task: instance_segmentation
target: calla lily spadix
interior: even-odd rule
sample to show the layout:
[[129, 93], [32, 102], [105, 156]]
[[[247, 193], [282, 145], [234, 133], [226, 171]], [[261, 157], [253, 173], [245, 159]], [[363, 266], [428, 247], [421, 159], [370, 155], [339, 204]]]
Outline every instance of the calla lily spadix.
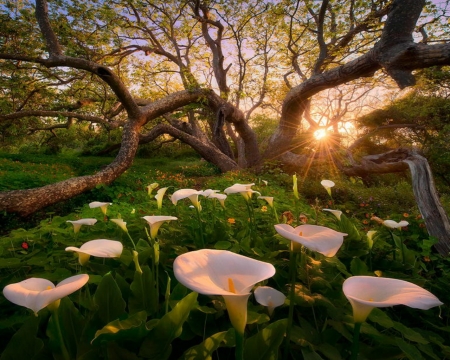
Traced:
[[397, 228], [401, 228], [406, 226], [410, 224], [407, 221], [403, 220], [399, 222], [397, 222], [393, 220], [385, 220], [381, 223], [384, 225], [389, 228], [395, 229]]
[[321, 210], [329, 212], [331, 213], [339, 220], [341, 219], [342, 211], [338, 210], [328, 209], [323, 209]]
[[3, 293], [6, 299], [15, 304], [29, 308], [37, 315], [38, 311], [54, 303], [57, 308], [60, 299], [76, 291], [85, 285], [89, 279], [88, 274], [82, 274], [70, 277], [62, 281], [56, 286], [50, 280], [39, 278], [31, 278], [21, 281], [21, 282], [8, 285], [3, 289]]
[[208, 198], [213, 199], [217, 199], [220, 203], [223, 209], [224, 207], [225, 209], [225, 201], [227, 197], [227, 195], [223, 194], [215, 193], [213, 193], [209, 195]]
[[101, 239], [96, 240], [92, 240], [85, 243], [79, 248], [75, 247], [66, 247], [65, 251], [73, 251], [77, 253], [79, 257], [79, 261], [82, 266], [89, 260], [90, 256], [105, 258], [111, 258], [120, 257], [123, 250], [123, 246], [121, 242], [113, 240]]
[[239, 334], [243, 334], [247, 320], [247, 304], [250, 292], [254, 285], [259, 282], [275, 275], [275, 269], [272, 264], [260, 261], [227, 251], [223, 250], [217, 250], [203, 249], [196, 251], [188, 252], [177, 257], [174, 262], [173, 267], [175, 276], [179, 282], [188, 288], [201, 294], [210, 295], [223, 295], [231, 322], [233, 326]]
[[320, 253], [327, 257], [331, 257], [335, 255], [343, 243], [343, 237], [347, 235], [346, 233], [341, 233], [326, 227], [306, 224], [295, 227], [295, 228], [287, 224], [275, 224], [275, 230], [283, 237], [295, 243], [301, 244], [309, 249]]
[[271, 287], [265, 286], [260, 286], [255, 289], [254, 293], [256, 301], [260, 304], [268, 308], [269, 315], [272, 315], [274, 308], [283, 305], [285, 301], [286, 297], [283, 293]]
[[174, 192], [171, 197], [171, 200], [174, 205], [177, 205], [178, 201], [185, 198], [189, 198], [194, 206], [195, 207], [200, 211], [201, 209], [200, 204], [198, 200], [198, 195], [202, 195], [202, 191], [198, 191], [193, 189], [181, 189]]
[[91, 218], [87, 218], [85, 219], [81, 219], [73, 221], [69, 220], [65, 221], [73, 224], [74, 233], [78, 233], [82, 225], [86, 225], [90, 226], [94, 225], [97, 221], [97, 219]]
[[355, 323], [359, 323], [364, 322], [374, 307], [388, 307], [396, 305], [404, 305], [418, 309], [427, 310], [433, 307], [443, 305], [443, 303], [435, 296], [426, 290], [412, 283], [405, 281], [396, 279], [379, 277], [365, 276], [354, 276], [345, 280], [343, 284], [343, 291], [352, 306], [354, 319]]
[[100, 202], [96, 201], [94, 202], [89, 203], [89, 207], [92, 208], [96, 208], [100, 207], [104, 215], [106, 215], [108, 205], [112, 205], [112, 203], [106, 202]]
[[273, 197], [267, 196], [258, 196], [257, 199], [265, 200], [271, 208], [272, 206], [273, 208]]
[[321, 184], [326, 190], [331, 197], [331, 188], [335, 186], [335, 183], [333, 181], [329, 180], [323, 180], [322, 179]]
[[228, 195], [230, 194], [239, 193], [243, 196], [246, 201], [249, 201], [251, 198], [253, 193], [255, 193], [259, 195], [261, 195], [260, 193], [251, 189], [251, 187], [255, 184], [253, 183], [249, 184], [234, 184], [233, 186], [229, 187], [224, 190], [224, 193]]
[[155, 198], [157, 202], [157, 206], [160, 211], [162, 207], [163, 196], [164, 197], [166, 190], [167, 192], [168, 187], [165, 187], [158, 190], [155, 196]]
[[157, 235], [158, 231], [160, 227], [164, 222], [169, 221], [178, 220], [178, 218], [177, 217], [169, 216], [146, 216], [141, 218], [147, 221], [150, 227], [150, 235], [152, 239], [155, 239]]

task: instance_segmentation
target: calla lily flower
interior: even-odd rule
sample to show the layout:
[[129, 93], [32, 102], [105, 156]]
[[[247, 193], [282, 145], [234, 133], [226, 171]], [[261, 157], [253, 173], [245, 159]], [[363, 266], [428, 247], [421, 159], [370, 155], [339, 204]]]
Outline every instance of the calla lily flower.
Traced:
[[178, 218], [177, 217], [169, 216], [146, 216], [141, 218], [145, 219], [147, 221], [150, 227], [150, 235], [152, 239], [155, 239], [157, 235], [159, 229], [162, 224], [167, 221], [178, 220]]
[[343, 291], [352, 306], [354, 319], [355, 323], [364, 322], [374, 307], [388, 307], [396, 305], [404, 305], [418, 309], [427, 310], [433, 307], [443, 305], [443, 303], [435, 296], [426, 290], [412, 283], [397, 279], [367, 276], [354, 276], [345, 280], [343, 284]]
[[54, 303], [55, 307], [59, 307], [59, 300], [64, 297], [76, 291], [85, 285], [89, 279], [88, 274], [82, 274], [70, 277], [62, 281], [56, 286], [50, 280], [39, 278], [31, 278], [21, 281], [21, 282], [8, 285], [3, 289], [3, 293], [6, 299], [15, 304], [29, 308], [37, 315], [38, 311]]
[[389, 228], [395, 229], [397, 228], [401, 228], [406, 226], [410, 224], [407, 221], [403, 220], [399, 222], [397, 222], [393, 220], [385, 220], [381, 223], [384, 225]]
[[127, 223], [122, 220], [124, 219], [109, 219], [113, 222], [119, 226], [124, 232], [128, 232], [127, 226], [126, 225]]
[[323, 209], [321, 210], [329, 212], [331, 213], [339, 220], [341, 219], [342, 211], [338, 210], [328, 209]]
[[155, 196], [155, 198], [157, 202], [157, 206], [160, 211], [162, 207], [163, 196], [164, 197], [166, 190], [167, 192], [168, 187], [165, 187], [158, 190]]
[[146, 187], [148, 192], [149, 197], [155, 188], [156, 189], [159, 185], [159, 184], [155, 182], [156, 183], [153, 183], [149, 185]]
[[260, 286], [255, 289], [254, 293], [256, 301], [260, 304], [267, 307], [270, 317], [273, 312], [275, 307], [283, 305], [285, 301], [286, 297], [283, 293], [271, 287], [265, 286]]
[[296, 199], [299, 199], [298, 187], [298, 183], [296, 174], [294, 174], [293, 177], [293, 189], [294, 195]]
[[171, 200], [174, 205], [178, 205], [177, 204], [178, 201], [185, 198], [189, 198], [194, 206], [195, 207], [200, 211], [201, 211], [200, 203], [198, 200], [198, 195], [202, 195], [202, 191], [198, 191], [193, 189], [182, 189], [175, 191], [172, 195]]
[[69, 220], [65, 221], [73, 224], [74, 233], [78, 233], [79, 232], [82, 225], [86, 225], [90, 226], [94, 225], [97, 221], [97, 219], [92, 218], [88, 218], [84, 219], [81, 219], [73, 221]]
[[73, 251], [78, 253], [79, 259], [80, 264], [83, 265], [89, 260], [90, 256], [100, 257], [105, 258], [111, 258], [120, 257], [123, 250], [123, 246], [121, 242], [113, 240], [101, 239], [85, 242], [80, 248], [74, 247], [66, 247], [65, 251]]
[[228, 195], [230, 194], [239, 193], [243, 196], [246, 201], [249, 201], [251, 198], [253, 193], [255, 193], [259, 195], [261, 195], [260, 193], [251, 189], [251, 186], [255, 185], [253, 183], [249, 184], [234, 184], [233, 186], [229, 187], [224, 190], [224, 193]]
[[104, 202], [100, 202], [94, 201], [96, 202], [91, 202], [89, 205], [90, 208], [96, 208], [100, 207], [104, 215], [106, 215], [108, 205], [112, 205], [112, 203]]
[[287, 224], [277, 224], [275, 227], [276, 231], [283, 237], [290, 240], [294, 243], [298, 243], [303, 245], [309, 249], [320, 253], [327, 257], [331, 257], [335, 255], [343, 243], [343, 237], [347, 235], [346, 233], [341, 233], [326, 227], [306, 224], [298, 226], [294, 228]]
[[262, 182], [266, 185], [264, 186], [268, 186], [268, 181], [266, 180], [262, 180]]
[[335, 186], [335, 183], [333, 181], [329, 180], [323, 180], [322, 179], [321, 184], [326, 190], [331, 197], [331, 188]]
[[208, 198], [213, 199], [217, 199], [220, 203], [223, 209], [224, 207], [225, 209], [225, 201], [227, 197], [227, 195], [223, 194], [215, 193], [213, 193], [209, 195]]
[[258, 199], [265, 200], [268, 204], [269, 206], [273, 208], [273, 197], [267, 196], [258, 196], [257, 200]]
[[243, 335], [247, 319], [247, 304], [250, 292], [254, 285], [259, 282], [275, 275], [275, 269], [272, 264], [260, 261], [227, 251], [223, 250], [216, 250], [205, 249], [186, 253], [179, 256], [175, 259], [173, 266], [175, 276], [179, 282], [188, 288], [201, 294], [210, 295], [223, 295], [231, 322], [233, 326], [239, 334]]
[[213, 194], [216, 193], [220, 192], [220, 190], [216, 190], [208, 189], [207, 190], [203, 190], [201, 195], [205, 197], [208, 197]]
[[373, 237], [377, 231], [372, 230], [367, 232], [368, 245], [369, 249], [372, 249], [374, 241], [373, 242]]

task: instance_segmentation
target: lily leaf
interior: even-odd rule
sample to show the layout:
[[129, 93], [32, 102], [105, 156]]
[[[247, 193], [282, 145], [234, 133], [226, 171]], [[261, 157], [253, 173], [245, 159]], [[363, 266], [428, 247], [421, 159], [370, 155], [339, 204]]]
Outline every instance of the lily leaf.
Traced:
[[244, 358], [256, 360], [261, 360], [278, 359], [278, 349], [283, 340], [287, 325], [287, 319], [283, 319], [275, 322], [269, 325], [255, 335], [246, 340], [244, 351]]
[[113, 277], [110, 272], [104, 276], [97, 289], [94, 295], [94, 302], [98, 308], [97, 312], [98, 312], [99, 317], [104, 324], [106, 324], [120, 317], [125, 312], [125, 308], [126, 304], [122, 297], [121, 291]]
[[208, 338], [199, 345], [193, 347], [187, 350], [179, 360], [208, 360], [212, 359], [212, 354], [223, 344], [229, 345], [230, 343], [234, 343], [234, 329], [230, 328], [227, 332], [220, 332], [215, 334]]
[[156, 295], [156, 287], [154, 279], [152, 272], [148, 266], [141, 266], [142, 273], [136, 271], [134, 275], [134, 279], [130, 286], [131, 292], [128, 305], [131, 314], [142, 310], [146, 310], [149, 315], [155, 313], [158, 305]]

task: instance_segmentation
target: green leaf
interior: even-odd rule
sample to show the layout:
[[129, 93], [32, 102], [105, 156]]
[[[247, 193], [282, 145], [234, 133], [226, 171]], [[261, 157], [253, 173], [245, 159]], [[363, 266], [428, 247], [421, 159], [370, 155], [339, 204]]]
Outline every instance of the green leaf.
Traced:
[[141, 273], [135, 270], [134, 279], [130, 287], [131, 292], [128, 305], [131, 314], [139, 311], [145, 310], [149, 315], [154, 313], [157, 311], [158, 301], [156, 297], [156, 287], [154, 279], [152, 272], [148, 266], [142, 266], [141, 268], [143, 272]]
[[248, 310], [247, 317], [247, 324], [262, 324], [266, 322], [270, 321], [270, 317], [266, 314], [256, 313], [258, 312]]
[[44, 345], [42, 340], [36, 337], [39, 323], [39, 317], [31, 316], [28, 319], [18, 331], [14, 334], [1, 355], [0, 360], [32, 359], [43, 347]]
[[200, 344], [189, 349], [185, 351], [183, 355], [179, 360], [208, 360], [212, 359], [212, 353], [219, 348], [222, 344], [227, 345], [234, 342], [234, 336], [235, 334], [234, 329], [230, 328], [227, 332], [220, 332], [215, 334], [208, 338]]
[[413, 341], [422, 344], [428, 344], [429, 342], [419, 333], [411, 329], [399, 322], [394, 322], [394, 328], [399, 331], [402, 335], [402, 336], [411, 341]]
[[227, 241], [219, 241], [215, 243], [214, 248], [220, 250], [224, 250], [228, 249], [232, 246], [231, 242]]
[[146, 325], [147, 315], [146, 311], [141, 311], [130, 316], [126, 319], [122, 320], [117, 319], [109, 323], [100, 330], [97, 331], [94, 338], [91, 343], [94, 345], [98, 345], [99, 343], [104, 342], [123, 340], [138, 340], [144, 337], [148, 332]]
[[278, 349], [283, 340], [287, 325], [287, 319], [283, 319], [275, 322], [269, 325], [255, 335], [247, 339], [245, 343], [244, 354], [244, 359], [261, 360], [278, 359]]
[[365, 262], [358, 258], [353, 258], [350, 265], [350, 269], [353, 275], [368, 275], [369, 273], [368, 268]]
[[171, 342], [176, 338], [180, 336], [182, 331], [182, 326], [187, 319], [191, 310], [196, 306], [198, 293], [192, 292], [177, 303], [173, 310], [162, 317], [158, 323], [147, 336], [142, 345], [139, 352], [139, 356], [156, 360], [164, 360], [169, 358], [172, 350]]
[[97, 306], [97, 312], [102, 322], [106, 324], [118, 318], [124, 314], [126, 304], [122, 297], [121, 292], [117, 284], [112, 275], [109, 273], [104, 276], [97, 289], [94, 295], [94, 302]]
[[369, 317], [370, 320], [384, 327], [385, 328], [390, 328], [394, 326], [394, 323], [385, 312], [377, 308], [374, 308], [370, 314]]
[[304, 360], [323, 360], [323, 358], [313, 350], [309, 348], [305, 347], [304, 346], [301, 350], [303, 357]]
[[396, 338], [396, 342], [399, 347], [410, 360], [418, 360], [423, 359], [423, 357], [419, 350], [414, 346], [405, 342], [404, 340], [400, 338]]

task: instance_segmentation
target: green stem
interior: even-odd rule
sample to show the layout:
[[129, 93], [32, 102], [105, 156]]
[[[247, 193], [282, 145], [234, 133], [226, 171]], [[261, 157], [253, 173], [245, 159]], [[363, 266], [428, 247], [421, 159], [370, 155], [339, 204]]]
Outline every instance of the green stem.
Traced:
[[204, 249], [205, 247], [204, 236], [203, 231], [203, 227], [200, 214], [200, 211], [196, 206], [197, 216], [199, 227], [201, 242], [201, 248]]
[[242, 334], [237, 331], [235, 331], [236, 346], [235, 349], [235, 359], [238, 360], [244, 360], [244, 336], [243, 332]]
[[358, 356], [359, 350], [359, 337], [361, 326], [362, 323], [360, 322], [356, 323], [355, 322], [353, 333], [353, 340], [351, 354], [351, 360], [356, 360]]
[[134, 242], [128, 231], [126, 231], [127, 234], [129, 238], [132, 243], [134, 250], [136, 250], [136, 247]]
[[393, 253], [393, 260], [396, 260], [396, 246], [394, 237], [392, 232], [390, 231], [389, 231], [391, 235], [393, 250], [394, 248]]
[[63, 359], [68, 360], [72, 359], [71, 358], [65, 345], [63, 336], [61, 330], [59, 317], [58, 313], [59, 309], [55, 309], [52, 313], [53, 317], [54, 317], [57, 333], [60, 346], [60, 349], [62, 353]]
[[290, 255], [290, 275], [291, 279], [290, 283], [289, 304], [288, 324], [287, 325], [284, 356], [283, 359], [287, 360], [290, 352], [290, 342], [293, 320], [294, 309], [295, 301], [295, 287], [297, 271], [297, 253], [291, 250]]

